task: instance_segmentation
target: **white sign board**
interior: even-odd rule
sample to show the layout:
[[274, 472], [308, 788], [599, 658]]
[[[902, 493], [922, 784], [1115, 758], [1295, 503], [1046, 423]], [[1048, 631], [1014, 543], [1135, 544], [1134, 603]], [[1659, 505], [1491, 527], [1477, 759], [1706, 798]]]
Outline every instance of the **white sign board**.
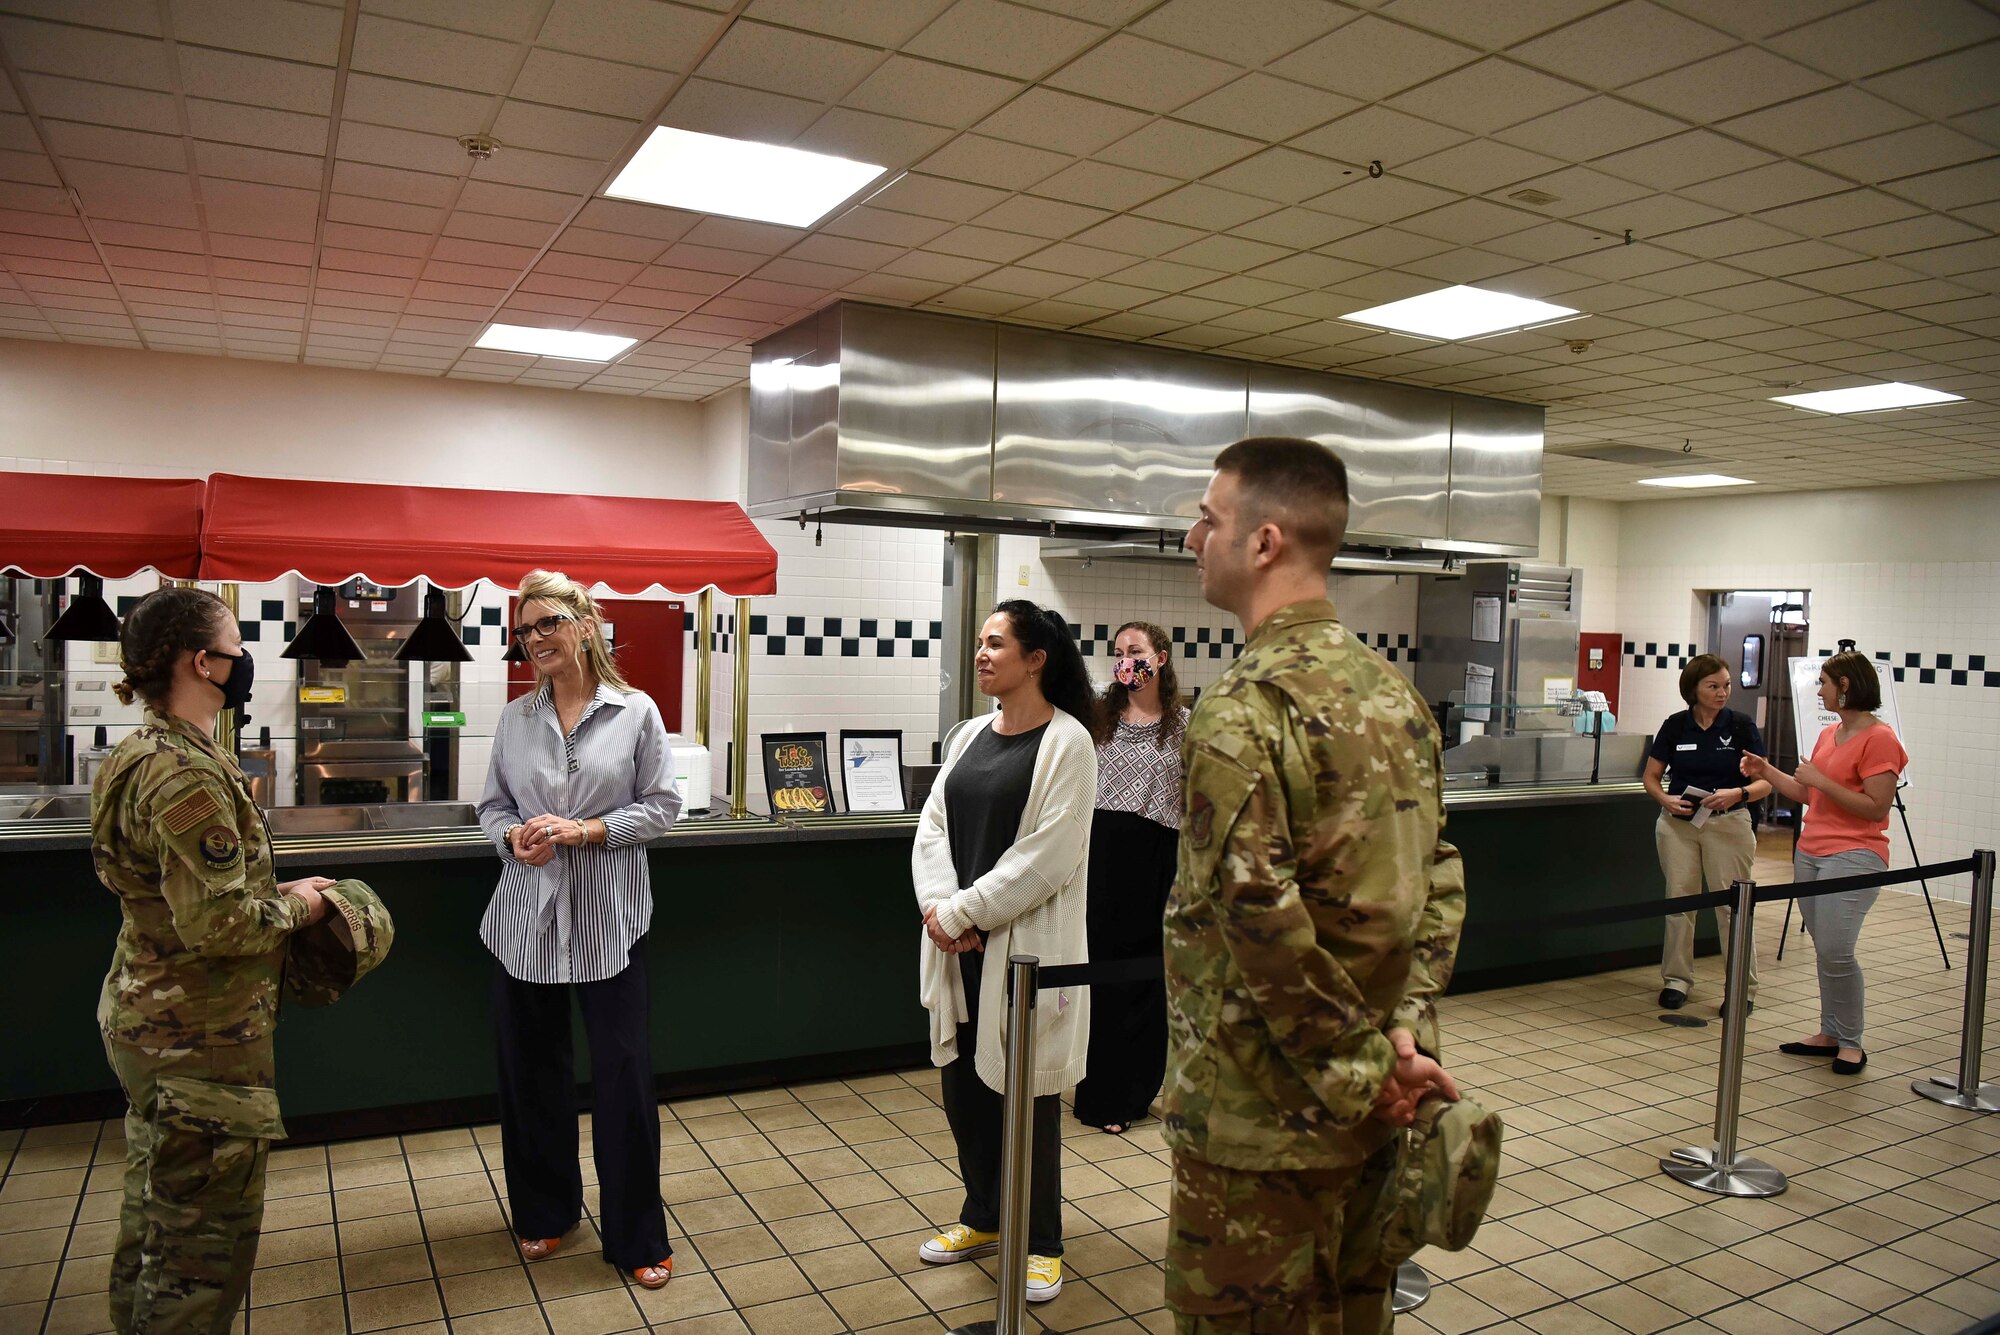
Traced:
[[856, 734], [844, 731], [840, 734], [841, 774], [844, 798], [849, 812], [884, 811], [903, 811], [906, 807], [903, 791], [900, 733], [878, 734]]
[[[1839, 724], [1838, 715], [1821, 707], [1818, 696], [1820, 672], [1827, 659], [1816, 656], [1799, 656], [1789, 660], [1793, 710], [1798, 747], [1802, 760], [1809, 760], [1814, 743], [1825, 728]], [[1876, 659], [1874, 663], [1881, 687], [1882, 705], [1874, 713], [1890, 726], [1907, 753], [1909, 742], [1900, 720], [1896, 697], [1893, 670], [1890, 664]], [[1899, 787], [1908, 786], [1912, 780], [1913, 760], [1901, 773]]]

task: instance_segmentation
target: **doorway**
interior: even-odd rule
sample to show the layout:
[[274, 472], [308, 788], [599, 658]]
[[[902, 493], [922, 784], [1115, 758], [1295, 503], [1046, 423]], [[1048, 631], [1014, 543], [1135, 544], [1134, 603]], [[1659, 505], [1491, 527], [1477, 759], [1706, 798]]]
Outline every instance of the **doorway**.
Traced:
[[[1752, 718], [1763, 735], [1768, 756], [1775, 765], [1790, 772], [1800, 761], [1790, 688], [1790, 661], [1807, 653], [1810, 595], [1808, 590], [1737, 590], [1710, 592], [1708, 642], [1732, 673], [1731, 708]], [[1767, 802], [1767, 814], [1771, 821], [1796, 824], [1794, 805], [1775, 794]]]

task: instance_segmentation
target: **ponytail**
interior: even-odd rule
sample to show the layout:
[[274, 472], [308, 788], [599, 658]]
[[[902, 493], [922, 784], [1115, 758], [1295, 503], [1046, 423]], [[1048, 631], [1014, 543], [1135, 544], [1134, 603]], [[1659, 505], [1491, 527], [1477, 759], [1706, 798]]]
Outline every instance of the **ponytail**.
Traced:
[[1039, 686], [1046, 701], [1089, 727], [1095, 710], [1095, 695], [1076, 643], [1061, 613], [1022, 599], [1002, 601], [994, 610], [1007, 616], [1016, 641], [1021, 645], [1024, 655], [1038, 651], [1046, 655]]

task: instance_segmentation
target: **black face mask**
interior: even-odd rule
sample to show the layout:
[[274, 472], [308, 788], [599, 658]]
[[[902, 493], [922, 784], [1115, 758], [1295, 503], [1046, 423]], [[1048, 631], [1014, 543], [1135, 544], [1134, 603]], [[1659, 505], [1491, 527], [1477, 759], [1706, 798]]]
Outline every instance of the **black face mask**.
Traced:
[[244, 714], [250, 699], [254, 675], [254, 660], [247, 648], [234, 655], [225, 654], [215, 650], [207, 651], [211, 657], [226, 659], [234, 663], [227, 681], [211, 682], [223, 695], [223, 709], [236, 711], [240, 717]]

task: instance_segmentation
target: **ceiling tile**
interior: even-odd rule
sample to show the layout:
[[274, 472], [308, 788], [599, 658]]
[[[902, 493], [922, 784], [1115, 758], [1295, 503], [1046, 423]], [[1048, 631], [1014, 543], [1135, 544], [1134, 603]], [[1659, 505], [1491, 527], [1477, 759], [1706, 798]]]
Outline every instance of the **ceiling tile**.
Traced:
[[1070, 236], [1102, 221], [1108, 216], [1105, 210], [1023, 195], [1008, 199], [978, 219], [982, 226], [1050, 239]]
[[1051, 86], [1123, 105], [1158, 112], [1168, 112], [1219, 87], [1240, 72], [1232, 65], [1120, 32], [1080, 57], [1045, 81]]
[[1252, 275], [1299, 288], [1318, 289], [1331, 287], [1353, 279], [1368, 271], [1367, 266], [1321, 254], [1296, 254], [1256, 267]]
[[968, 220], [988, 210], [1006, 197], [1006, 192], [981, 185], [944, 179], [919, 172], [911, 172], [892, 183], [867, 201], [874, 207], [956, 222]]
[[807, 236], [785, 253], [791, 258], [846, 267], [862, 271], [875, 270], [905, 253], [905, 248], [881, 243], [877, 241], [822, 235]]
[[1099, 278], [1129, 266], [1132, 257], [1121, 252], [1067, 242], [1062, 242], [1043, 249], [1023, 261], [1025, 266], [1087, 279]]
[[[819, 231], [826, 234], [854, 237], [907, 247], [921, 246], [950, 227], [948, 222], [875, 207], [871, 204], [847, 209], [819, 225]], [[1026, 226], [1009, 230], [1034, 231]]]
[[678, 90], [660, 119], [663, 124], [700, 133], [771, 143], [789, 144], [823, 114], [820, 102], [703, 79], [691, 79]]
[[785, 251], [802, 239], [805, 234], [802, 229], [746, 220], [717, 217], [704, 217], [685, 236], [685, 241], [691, 245], [722, 248], [727, 250], [776, 254]]
[[1270, 148], [1209, 176], [1207, 182], [1217, 187], [1293, 205], [1336, 188], [1355, 177], [1355, 171], [1335, 162], [1279, 145]]
[[978, 283], [981, 288], [1032, 298], [1048, 298], [1075, 287], [1075, 280], [1066, 275], [1019, 267], [1009, 267], [991, 271], [981, 276]]
[[191, 133], [198, 138], [311, 155], [323, 155], [327, 149], [328, 118], [265, 108], [226, 104], [191, 98], [185, 101]]
[[575, 200], [563, 194], [517, 186], [476, 175], [468, 180], [460, 196], [460, 207], [472, 211], [546, 222], [556, 222], [568, 217]]
[[[912, 252], [884, 267], [883, 273], [947, 283], [962, 283], [970, 281], [995, 266], [987, 261], [955, 256], [922, 252]], [[843, 284], [854, 280], [842, 279]]]
[[1749, 212], [1777, 207], [1807, 199], [1844, 192], [1851, 184], [1832, 175], [1795, 162], [1786, 161], [1769, 164], [1729, 176], [1686, 187], [1681, 192], [1690, 198], [1736, 212]]
[[323, 159], [237, 145], [228, 145], [200, 142], [195, 147], [197, 169], [203, 176], [298, 187], [317, 191], [323, 175]]
[[1293, 140], [1291, 146], [1344, 163], [1365, 164], [1374, 159], [1394, 166], [1467, 141], [1467, 134], [1384, 107], [1370, 106]]
[[1259, 141], [1162, 118], [1096, 153], [1099, 160], [1181, 179], [1199, 177], [1257, 152], [1261, 146]]
[[1683, 122], [1600, 95], [1497, 132], [1494, 137], [1514, 145], [1576, 161], [1584, 161], [1672, 135], [1686, 128]]
[[880, 165], [892, 169], [903, 169], [952, 139], [952, 132], [946, 128], [837, 106], [829, 110], [793, 142], [793, 146]]
[[1134, 211], [1143, 216], [1195, 227], [1205, 231], [1224, 231], [1274, 210], [1271, 201], [1243, 195], [1200, 183], [1185, 186], [1139, 207]]
[[[916, 35], [945, 8], [949, 0], [872, 0], [867, 4], [827, 4], [822, 0], [755, 0], [748, 12], [752, 18], [885, 48], [899, 47]], [[726, 10], [732, 6], [719, 0], [709, 7]]]
[[1132, 132], [1149, 119], [1146, 113], [1038, 86], [1029, 89], [983, 121], [977, 127], [983, 134], [1075, 155], [1086, 155]]
[[1344, 217], [1374, 222], [1387, 222], [1452, 202], [1456, 197], [1453, 193], [1433, 186], [1392, 176], [1377, 179], [1361, 176], [1334, 190], [1308, 201], [1311, 208]]
[[197, 225], [190, 180], [184, 173], [161, 172], [132, 167], [89, 162], [68, 163], [67, 176], [80, 195], [87, 215], [185, 227]]
[[1116, 210], [1125, 210], [1174, 188], [1178, 183], [1174, 179], [1094, 161], [1081, 161], [1043, 181], [1035, 189], [1038, 194], [1082, 204]]
[[[1075, 236], [1076, 243], [1136, 256], [1157, 256], [1201, 239], [1202, 233], [1197, 229], [1129, 215], [1111, 219]], [[1189, 259], [1188, 263], [1201, 263], [1200, 259]]]
[[608, 182], [608, 163], [604, 160], [592, 160], [515, 148], [503, 151], [492, 158], [472, 166], [475, 182], [495, 183], [572, 195], [589, 195]]
[[1422, 235], [1437, 237], [1466, 244], [1474, 244], [1535, 226], [1536, 220], [1522, 211], [1481, 199], [1465, 199], [1438, 209], [1403, 220], [1397, 227]]
[[690, 70], [703, 47], [720, 26], [716, 15], [659, 0], [556, 0], [535, 36], [536, 44], [573, 54], [676, 71]]
[[1265, 140], [1290, 138], [1352, 110], [1359, 104], [1353, 99], [1254, 71], [1177, 110], [1177, 118]]
[[1866, 86], [1872, 92], [1933, 117], [1946, 118], [1993, 104], [1996, 86], [2000, 86], [2000, 46], [1988, 43], [1870, 78]]
[[2000, 36], [2000, 18], [1967, 0], [1873, 0], [1867, 3], [1771, 38], [1769, 44], [1776, 50], [1806, 64], [1852, 80]]
[[[1887, 191], [1941, 210], [1964, 211], [1971, 205], [2000, 199], [2000, 159], [1990, 159], [1895, 181], [1883, 187]], [[1992, 226], [1990, 218], [1984, 225]]]
[[1978, 141], [1933, 122], [1813, 154], [1807, 160], [1818, 166], [1868, 185], [1917, 175], [1991, 156], [1991, 149]]
[[1616, 88], [1689, 62], [1714, 55], [1735, 44], [1726, 35], [1645, 0], [1628, 0], [1510, 49], [1510, 55], [1535, 66], [1601, 88]]
[[959, 0], [902, 48], [911, 55], [969, 66], [1017, 79], [1030, 80], [1044, 75], [1105, 34], [1102, 28], [1039, 10], [1026, 9], [996, 0]]
[[1825, 89], [1833, 81], [1823, 74], [1749, 46], [1737, 48], [1620, 90], [1621, 96], [1664, 110], [1693, 123], [1710, 123]]
[[1478, 134], [1488, 134], [1590, 97], [1590, 89], [1491, 56], [1396, 97], [1390, 102], [1395, 108]]
[[[1982, 234], [1970, 225], [1938, 215], [1921, 215], [1899, 221], [1837, 234], [1829, 238], [1837, 244], [1875, 255], [1896, 255], [1983, 238]], [[1924, 267], [1914, 259], [1907, 262]]]
[[1771, 156], [1704, 130], [1695, 130], [1599, 159], [1592, 164], [1599, 170], [1663, 190], [1671, 190], [1773, 162]]
[[292, 0], [172, 0], [171, 6], [176, 42], [331, 66], [338, 61], [342, 23], [340, 9]]
[[1469, 194], [1481, 194], [1552, 172], [1564, 166], [1558, 160], [1524, 150], [1488, 141], [1469, 141], [1464, 144], [1418, 160], [1397, 165], [1399, 173], [1420, 181]]
[[1543, 213], [1571, 218], [1635, 201], [1648, 195], [1647, 189], [1584, 167], [1573, 167], [1518, 183], [1520, 188], [1537, 190], [1557, 197], [1553, 203], [1528, 205]]
[[977, 135], [960, 135], [920, 164], [923, 171], [939, 176], [969, 181], [1010, 191], [1026, 189], [1066, 166], [1073, 160], [1068, 156]]
[[1373, 15], [1366, 15], [1271, 65], [1270, 72], [1362, 101], [1375, 101], [1467, 63], [1479, 56], [1475, 49], [1435, 37]]
[[136, 89], [127, 89], [46, 75], [23, 73], [20, 78], [27, 96], [42, 116], [86, 123], [94, 123], [153, 132], [175, 123], [174, 103], [171, 95]]
[[507, 92], [519, 51], [512, 43], [465, 33], [403, 22], [365, 13], [357, 24], [351, 61], [354, 70], [490, 93]]
[[214, 229], [293, 241], [311, 242], [316, 234], [319, 203], [318, 190], [294, 189], [251, 182], [206, 179], [202, 187], [209, 226]]
[[1319, 0], [1236, 0], [1222, 7], [1205, 0], [1170, 0], [1133, 25], [1133, 32], [1188, 50], [1202, 52], [1250, 69], [1261, 66], [1318, 38], [1356, 17], [1355, 11]]
[[639, 122], [509, 99], [503, 103], [490, 132], [505, 145], [498, 156], [504, 156], [513, 149], [525, 149], [607, 161], [621, 153], [641, 126]]
[[836, 100], [862, 80], [882, 60], [882, 54], [872, 48], [739, 19], [701, 64], [699, 72], [703, 77], [825, 102]]
[[1163, 292], [1184, 292], [1225, 277], [1222, 271], [1157, 259], [1148, 259], [1108, 275], [1114, 283]]
[[844, 105], [867, 111], [961, 129], [970, 126], [1021, 90], [1021, 84], [996, 76], [902, 55], [892, 56], [843, 99]]
[[1818, 237], [1909, 217], [1921, 211], [1916, 206], [1877, 190], [1860, 189], [1767, 211], [1761, 215], [1763, 220], [1805, 236]]
[[85, 77], [104, 83], [169, 92], [175, 86], [163, 43], [154, 39], [28, 19], [0, 17], [0, 40], [18, 69], [62, 76]]
[[[51, 148], [58, 159], [115, 163], [172, 172], [187, 169], [187, 148], [177, 135], [149, 134], [131, 130], [52, 120], [42, 122]], [[9, 174], [9, 179], [57, 184], [46, 156], [38, 150], [11, 155], [17, 162], [36, 167], [34, 175]]]
[[337, 153], [343, 159], [455, 177], [465, 175], [471, 163], [464, 150], [452, 139], [441, 135], [419, 133], [383, 126], [349, 121], [343, 123], [340, 129]]
[[660, 72], [536, 48], [530, 52], [511, 90], [512, 97], [633, 119], [649, 119], [674, 83], [673, 77]]
[[1608, 0], [1538, 0], [1530, 4], [1467, 4], [1460, 0], [1393, 0], [1379, 9], [1383, 16], [1487, 50], [1499, 50], [1604, 6]]
[[1168, 253], [1168, 258], [1180, 263], [1237, 272], [1270, 263], [1286, 256], [1284, 248], [1237, 237], [1217, 235], [1206, 237]]
[[[457, 237], [490, 242], [513, 247], [538, 248], [550, 240], [554, 232], [554, 220], [497, 216], [461, 208], [452, 213], [443, 230], [445, 238]], [[643, 235], [643, 229], [627, 228]], [[439, 240], [440, 249], [445, 241]]]
[[1308, 249], [1323, 246], [1366, 229], [1367, 224], [1301, 207], [1280, 209], [1230, 229], [1233, 234], [1289, 248]]
[[1729, 134], [1788, 155], [1800, 155], [1818, 149], [1875, 136], [1918, 123], [1919, 117], [1885, 100], [1850, 86], [1844, 86], [1728, 121], [1718, 128]]

